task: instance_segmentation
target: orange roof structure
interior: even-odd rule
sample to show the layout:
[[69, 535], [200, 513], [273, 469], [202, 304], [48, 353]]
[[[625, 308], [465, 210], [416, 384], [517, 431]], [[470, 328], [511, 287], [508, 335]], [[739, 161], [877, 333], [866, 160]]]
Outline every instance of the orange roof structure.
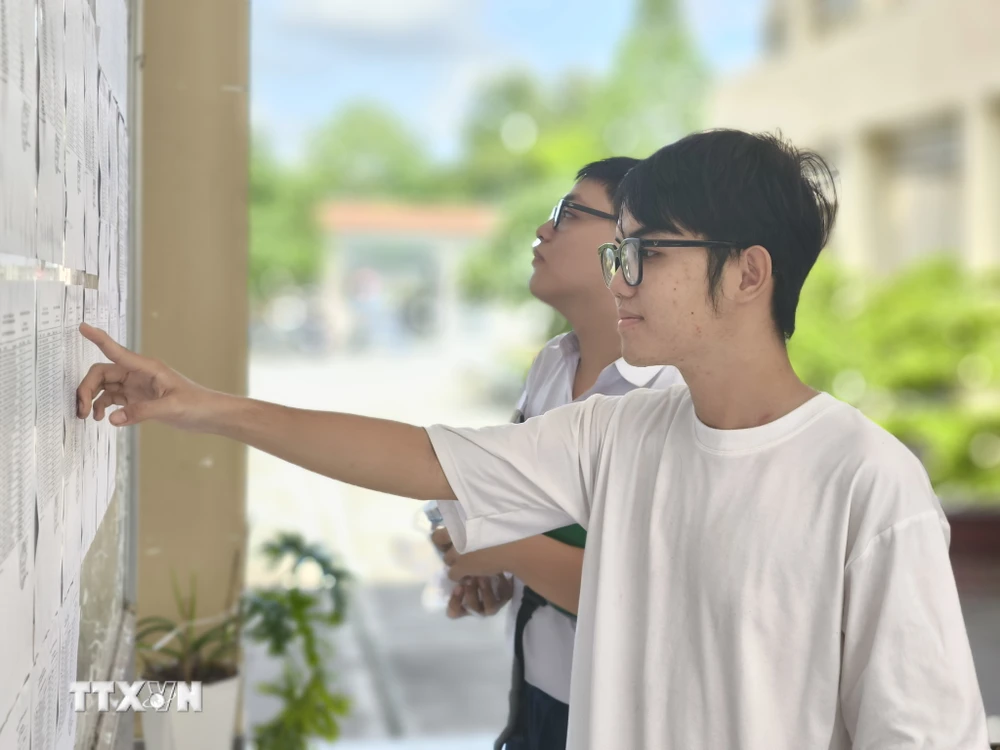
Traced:
[[332, 201], [321, 206], [319, 213], [320, 225], [324, 230], [337, 233], [359, 234], [380, 233], [400, 233], [483, 237], [494, 228], [499, 217], [498, 212], [491, 206], [479, 204], [426, 204], [375, 202]]

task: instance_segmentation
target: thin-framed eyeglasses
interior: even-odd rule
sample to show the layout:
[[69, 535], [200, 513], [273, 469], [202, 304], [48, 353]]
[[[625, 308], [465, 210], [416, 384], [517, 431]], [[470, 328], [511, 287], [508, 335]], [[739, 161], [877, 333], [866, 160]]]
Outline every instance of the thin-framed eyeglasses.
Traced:
[[671, 240], [667, 239], [649, 239], [632, 237], [623, 239], [619, 244], [614, 242], [602, 244], [598, 249], [598, 253], [606, 286], [610, 287], [615, 274], [621, 267], [626, 285], [634, 287], [641, 283], [643, 274], [643, 259], [653, 255], [645, 249], [649, 247], [668, 248], [689, 248], [694, 247], [734, 249], [742, 246], [736, 243], [723, 241], [688, 239]]
[[561, 199], [553, 209], [549, 217], [553, 225], [553, 229], [558, 229], [565, 212], [567, 209], [577, 211], [613, 221], [617, 221], [617, 216], [585, 205], [564, 199]]

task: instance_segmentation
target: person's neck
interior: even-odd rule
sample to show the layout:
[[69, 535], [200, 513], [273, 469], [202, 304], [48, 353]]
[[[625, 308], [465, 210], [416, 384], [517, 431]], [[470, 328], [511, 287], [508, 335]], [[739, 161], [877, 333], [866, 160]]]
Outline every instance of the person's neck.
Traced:
[[696, 414], [705, 425], [718, 429], [742, 429], [764, 425], [786, 415], [812, 398], [817, 392], [802, 382], [792, 368], [784, 344], [775, 337], [764, 342], [742, 339], [745, 343], [738, 346], [717, 347], [714, 353], [696, 362], [682, 363], [677, 366], [690, 390]]
[[605, 310], [597, 305], [590, 308], [563, 312], [578, 339], [580, 357], [574, 382], [572, 395], [574, 400], [593, 387], [602, 371], [621, 357], [621, 342], [617, 327], [618, 319], [614, 312]]

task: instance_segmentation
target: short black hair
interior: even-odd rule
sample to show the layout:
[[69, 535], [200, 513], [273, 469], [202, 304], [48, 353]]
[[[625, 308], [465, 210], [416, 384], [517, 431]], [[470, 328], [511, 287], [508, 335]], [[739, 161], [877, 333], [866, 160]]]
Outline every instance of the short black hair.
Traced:
[[761, 244], [771, 255], [774, 286], [772, 313], [778, 331], [787, 340], [795, 331], [795, 314], [802, 286], [828, 239], [837, 214], [837, 201], [832, 172], [824, 160], [814, 152], [797, 149], [779, 135], [752, 134], [736, 130], [713, 130], [693, 134], [662, 148], [630, 170], [619, 186], [615, 201], [616, 214], [625, 209], [646, 230], [676, 233], [692, 233], [704, 239], [730, 241], [737, 245], [737, 249], [708, 250], [708, 292], [715, 305], [724, 264], [747, 247]]
[[586, 179], [600, 183], [605, 187], [608, 197], [613, 201], [620, 184], [625, 176], [641, 160], [631, 157], [611, 157], [589, 163], [582, 167], [575, 176], [577, 181]]

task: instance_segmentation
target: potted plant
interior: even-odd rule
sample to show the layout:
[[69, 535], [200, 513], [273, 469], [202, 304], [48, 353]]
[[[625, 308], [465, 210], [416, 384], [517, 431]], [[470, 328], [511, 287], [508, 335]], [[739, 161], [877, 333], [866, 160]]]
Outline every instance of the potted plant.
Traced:
[[179, 617], [176, 621], [160, 616], [143, 618], [137, 626], [137, 653], [142, 663], [142, 675], [145, 680], [161, 683], [178, 682], [201, 682], [203, 710], [181, 712], [174, 710], [146, 710], [142, 716], [143, 737], [147, 750], [216, 750], [233, 747], [240, 690], [238, 659], [241, 614], [238, 608], [228, 610], [221, 616], [199, 621], [197, 616], [195, 579], [192, 575], [189, 595], [183, 597], [175, 577], [173, 584]]
[[[348, 575], [321, 545], [307, 543], [300, 534], [282, 533], [263, 546], [263, 552], [271, 567], [288, 566], [288, 578], [283, 585], [248, 591], [243, 600], [243, 633], [247, 639], [266, 646], [268, 655], [284, 660], [280, 679], [255, 686], [259, 691], [280, 699], [282, 705], [276, 716], [252, 728], [255, 750], [305, 750], [310, 739], [336, 740], [340, 731], [338, 717], [345, 716], [349, 709], [348, 698], [329, 689], [329, 656], [325, 651], [324, 629], [342, 624], [346, 608]], [[303, 572], [311, 567], [316, 580], [310, 585], [305, 584]]]
[[[203, 682], [203, 712], [145, 711], [142, 718], [144, 739], [149, 750], [217, 750], [233, 746], [239, 694], [239, 648], [241, 636], [266, 647], [268, 655], [283, 660], [280, 679], [256, 686], [260, 692], [279, 698], [281, 707], [277, 714], [252, 729], [255, 750], [305, 750], [310, 739], [335, 740], [340, 734], [339, 718], [350, 710], [347, 697], [331, 691], [324, 629], [342, 624], [346, 609], [348, 574], [321, 545], [307, 543], [300, 534], [282, 533], [263, 546], [263, 554], [273, 569], [285, 564], [288, 578], [282, 585], [248, 591], [223, 615], [201, 621], [197, 618], [195, 580], [192, 576], [190, 593], [183, 597], [175, 578], [173, 583], [179, 618], [147, 617], [138, 623], [137, 652], [143, 664], [143, 679], [160, 682]], [[307, 585], [305, 571], [312, 568], [314, 580]], [[238, 566], [234, 563], [234, 583]]]

